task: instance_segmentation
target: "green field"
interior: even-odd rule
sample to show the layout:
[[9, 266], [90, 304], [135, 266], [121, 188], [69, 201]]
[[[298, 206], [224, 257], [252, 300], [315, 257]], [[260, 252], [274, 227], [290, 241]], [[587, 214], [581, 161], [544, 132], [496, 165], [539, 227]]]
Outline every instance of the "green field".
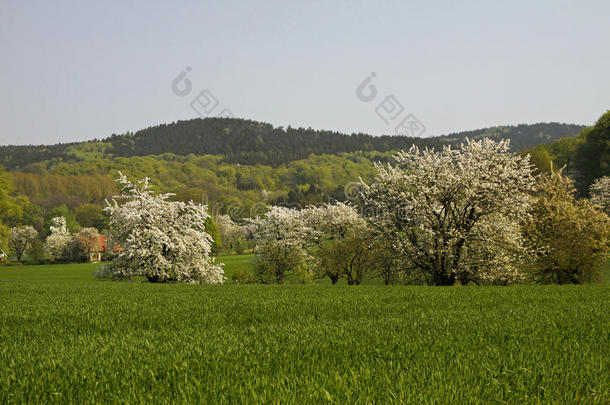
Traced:
[[[328, 403], [585, 403], [610, 403], [610, 286], [422, 287], [365, 285], [354, 287], [320, 284], [195, 286], [99, 281], [90, 276], [95, 266], [87, 265], [0, 267], [0, 403]], [[227, 258], [227, 271], [246, 264], [248, 256]]]

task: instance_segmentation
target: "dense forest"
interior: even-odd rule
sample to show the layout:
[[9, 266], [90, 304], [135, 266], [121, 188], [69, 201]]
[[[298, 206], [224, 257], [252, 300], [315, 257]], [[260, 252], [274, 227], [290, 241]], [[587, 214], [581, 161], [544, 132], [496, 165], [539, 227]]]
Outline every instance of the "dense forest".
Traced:
[[305, 159], [310, 155], [350, 153], [360, 151], [387, 151], [407, 149], [413, 144], [424, 147], [435, 147], [462, 142], [466, 137], [474, 139], [489, 137], [493, 139], [510, 139], [513, 150], [521, 150], [558, 139], [577, 135], [584, 127], [579, 125], [552, 123], [495, 127], [428, 138], [416, 138], [401, 136], [382, 136], [376, 137], [364, 134], [344, 134], [336, 132], [315, 130], [310, 128], [274, 127], [270, 124], [231, 118], [207, 118], [183, 121], [155, 126], [132, 133], [111, 136], [101, 141], [35, 146], [0, 146], [0, 163], [10, 170], [24, 170], [29, 164], [43, 161], [60, 162], [76, 162], [94, 158], [104, 158], [158, 155], [169, 153], [177, 155], [222, 155], [225, 162], [249, 165], [261, 164], [275, 167], [296, 160]]

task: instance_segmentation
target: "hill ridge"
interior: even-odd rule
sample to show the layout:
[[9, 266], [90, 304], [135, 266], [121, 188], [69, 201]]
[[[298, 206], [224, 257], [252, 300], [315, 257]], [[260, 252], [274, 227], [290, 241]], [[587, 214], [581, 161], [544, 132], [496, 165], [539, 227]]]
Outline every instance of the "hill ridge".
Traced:
[[550, 143], [562, 137], [576, 136], [586, 126], [553, 122], [547, 123], [505, 125], [452, 133], [446, 135], [424, 138], [390, 135], [374, 136], [362, 133], [347, 134], [328, 130], [315, 130], [311, 128], [275, 127], [269, 123], [233, 118], [198, 118], [157, 125], [120, 135], [114, 134], [104, 139], [79, 142], [61, 143], [50, 145], [12, 145], [0, 146], [0, 163], [10, 170], [20, 170], [33, 163], [49, 160], [62, 161], [81, 161], [91, 157], [126, 157], [156, 155], [168, 153], [179, 155], [222, 155], [228, 163], [277, 165], [304, 158], [312, 154], [336, 154], [360, 151], [384, 151], [405, 149], [413, 145], [436, 148], [443, 145], [459, 143], [467, 137], [471, 138], [490, 137], [496, 139], [510, 139], [513, 150], [522, 150], [544, 143]]

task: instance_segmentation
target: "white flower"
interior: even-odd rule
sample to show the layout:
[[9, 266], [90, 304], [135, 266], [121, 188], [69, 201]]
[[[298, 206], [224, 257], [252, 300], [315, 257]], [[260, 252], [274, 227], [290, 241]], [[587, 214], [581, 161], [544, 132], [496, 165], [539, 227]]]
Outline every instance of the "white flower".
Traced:
[[591, 202], [602, 209], [606, 214], [610, 216], [610, 176], [605, 176], [598, 179], [591, 185], [590, 190], [591, 198]]

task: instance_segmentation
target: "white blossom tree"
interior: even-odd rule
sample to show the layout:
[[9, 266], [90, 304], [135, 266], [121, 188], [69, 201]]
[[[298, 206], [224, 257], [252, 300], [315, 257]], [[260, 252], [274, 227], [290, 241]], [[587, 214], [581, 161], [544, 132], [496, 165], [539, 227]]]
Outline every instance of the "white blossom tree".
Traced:
[[116, 255], [111, 264], [104, 266], [97, 276], [118, 279], [130, 279], [135, 276], [144, 276], [151, 282], [176, 282], [216, 284], [224, 281], [222, 265], [215, 263], [211, 253], [212, 238], [205, 230], [205, 221], [209, 216], [205, 206], [199, 204], [167, 201], [170, 194], [157, 195], [151, 191], [148, 177], [134, 184], [121, 173], [118, 181], [122, 186], [122, 194], [114, 199], [106, 208], [110, 216], [110, 238], [120, 246]]
[[494, 142], [488, 139], [477, 141], [468, 140], [456, 150], [446, 146], [441, 151], [427, 150], [420, 151], [416, 146], [395, 155], [396, 165], [377, 165], [377, 177], [371, 185], [362, 183], [362, 197], [373, 224], [377, 229], [390, 237], [403, 258], [404, 266], [423, 273], [428, 283], [434, 285], [452, 285], [457, 279], [461, 282], [506, 281], [520, 276], [518, 259], [527, 251], [518, 231], [518, 224], [524, 218], [531, 203], [530, 193], [535, 190], [536, 181], [528, 157], [521, 157], [509, 152], [509, 141]]
[[67, 255], [67, 251], [72, 240], [70, 233], [67, 228], [66, 220], [64, 216], [52, 218], [50, 226], [50, 234], [46, 239], [44, 249], [46, 254], [53, 260], [58, 260], [65, 259]]
[[591, 201], [593, 204], [601, 208], [606, 214], [610, 216], [610, 176], [605, 176], [596, 180], [590, 187]]
[[23, 226], [21, 227], [15, 227], [11, 228], [10, 232], [9, 241], [9, 246], [15, 255], [19, 263], [23, 255], [30, 247], [33, 240], [35, 240], [38, 235], [38, 233], [33, 227], [29, 226]]
[[251, 223], [254, 228], [257, 252], [257, 270], [261, 281], [266, 282], [272, 280], [278, 283], [282, 283], [287, 273], [293, 271], [306, 264], [309, 259], [307, 247], [316, 236], [317, 232], [307, 224], [303, 212], [296, 209], [277, 206], [273, 206], [264, 216], [253, 219]]

